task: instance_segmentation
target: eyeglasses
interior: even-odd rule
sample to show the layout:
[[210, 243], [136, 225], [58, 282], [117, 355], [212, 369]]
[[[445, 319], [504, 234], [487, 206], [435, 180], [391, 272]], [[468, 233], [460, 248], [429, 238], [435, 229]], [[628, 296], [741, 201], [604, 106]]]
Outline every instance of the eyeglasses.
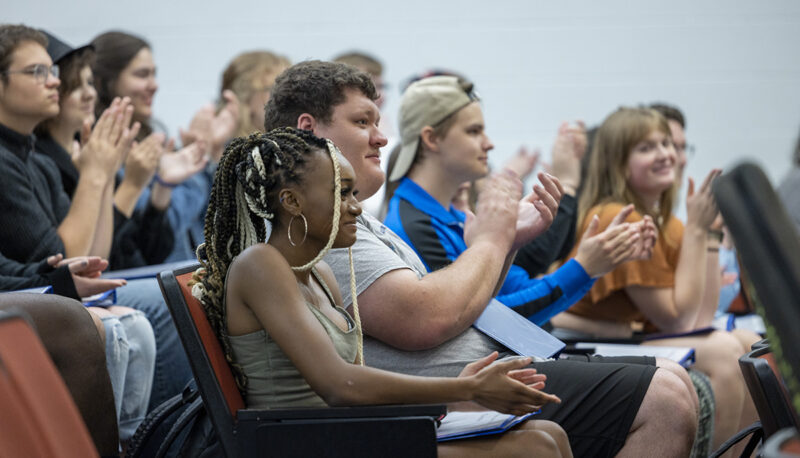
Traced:
[[17, 73], [32, 75], [38, 84], [46, 84], [49, 75], [55, 78], [59, 78], [60, 73], [58, 64], [49, 66], [44, 64], [37, 64], [21, 70], [8, 70], [3, 72], [5, 75]]
[[691, 144], [681, 145], [680, 145], [673, 143], [676, 151], [679, 154], [684, 153], [687, 157], [691, 158], [694, 156], [695, 150], [695, 146]]

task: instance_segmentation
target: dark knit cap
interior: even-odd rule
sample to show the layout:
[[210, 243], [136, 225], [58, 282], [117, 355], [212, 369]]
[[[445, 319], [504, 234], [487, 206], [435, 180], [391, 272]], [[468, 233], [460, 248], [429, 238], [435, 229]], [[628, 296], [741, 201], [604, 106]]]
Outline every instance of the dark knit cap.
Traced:
[[54, 63], [57, 64], [63, 59], [69, 56], [87, 49], [94, 49], [92, 45], [88, 45], [77, 48], [73, 48], [48, 32], [44, 30], [40, 30], [48, 39], [47, 51]]

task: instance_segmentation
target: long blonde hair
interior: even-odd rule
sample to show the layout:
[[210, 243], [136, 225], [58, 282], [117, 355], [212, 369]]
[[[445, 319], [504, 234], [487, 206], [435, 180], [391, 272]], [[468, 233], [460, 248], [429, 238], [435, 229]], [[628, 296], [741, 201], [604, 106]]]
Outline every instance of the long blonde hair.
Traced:
[[661, 230], [669, 220], [679, 183], [675, 182], [670, 189], [662, 193], [657, 209], [647, 208], [630, 188], [626, 176], [627, 164], [633, 148], [655, 130], [659, 130], [667, 136], [671, 136], [666, 119], [653, 109], [622, 107], [606, 118], [595, 134], [589, 160], [587, 173], [579, 199], [578, 206], [579, 213], [578, 228], [582, 228], [591, 208], [598, 205], [615, 202], [626, 204], [633, 203], [636, 211], [643, 215], [650, 215]]

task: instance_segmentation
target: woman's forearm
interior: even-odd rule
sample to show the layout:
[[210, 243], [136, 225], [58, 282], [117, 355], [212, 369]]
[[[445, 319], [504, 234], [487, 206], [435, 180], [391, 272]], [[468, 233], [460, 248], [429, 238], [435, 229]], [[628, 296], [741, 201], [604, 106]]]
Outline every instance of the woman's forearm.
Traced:
[[388, 372], [364, 366], [349, 365], [348, 370], [349, 374], [335, 382], [327, 383], [325, 387], [319, 390], [313, 387], [330, 406], [366, 405], [373, 404], [405, 404], [450, 403], [469, 401], [473, 399], [472, 379], [464, 378], [430, 377], [420, 377]]
[[153, 184], [151, 190], [150, 201], [153, 207], [159, 210], [164, 211], [169, 207], [171, 199], [172, 189], [157, 182]]
[[676, 311], [676, 315], [681, 317], [682, 322], [691, 324], [693, 329], [699, 321], [708, 278], [707, 271], [708, 271], [707, 230], [691, 225], [687, 225], [683, 236], [679, 260], [675, 273], [674, 300]]
[[134, 211], [136, 204], [144, 189], [144, 187], [138, 185], [129, 180], [123, 179], [119, 186], [114, 193], [114, 205], [121, 214], [130, 219]]
[[101, 204], [93, 243], [89, 253], [94, 256], [99, 256], [103, 258], [108, 258], [110, 254], [113, 238], [114, 223], [113, 200], [113, 180], [109, 180], [109, 182], [102, 194]]
[[102, 194], [107, 185], [110, 178], [103, 170], [93, 169], [82, 171], [69, 211], [58, 227], [57, 231], [65, 247], [65, 257], [72, 257], [90, 255], [96, 232], [101, 211], [101, 200], [96, 197]]
[[721, 273], [719, 263], [719, 243], [715, 241], [708, 241], [706, 251], [706, 278], [702, 301], [696, 324], [697, 328], [709, 326], [712, 322], [718, 306], [721, 280]]

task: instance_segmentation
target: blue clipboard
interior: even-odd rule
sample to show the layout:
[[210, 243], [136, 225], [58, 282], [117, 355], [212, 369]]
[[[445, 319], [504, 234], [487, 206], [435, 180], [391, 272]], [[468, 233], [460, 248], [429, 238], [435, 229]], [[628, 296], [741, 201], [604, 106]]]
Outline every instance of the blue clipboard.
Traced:
[[473, 325], [477, 329], [521, 356], [533, 356], [546, 359], [556, 357], [567, 345], [524, 317], [495, 299], [492, 299], [483, 312]]
[[[540, 412], [541, 410], [521, 416], [517, 416], [488, 411], [484, 412], [451, 412], [446, 415], [441, 425], [437, 431], [437, 441], [441, 442], [502, 433], [510, 429]], [[472, 422], [466, 421], [454, 428], [450, 428], [446, 423], [449, 417], [453, 418], [459, 416], [466, 417], [466, 420], [470, 420], [471, 415], [477, 417]], [[487, 423], [482, 423], [480, 416], [485, 415], [493, 418]]]
[[7, 291], [8, 292], [28, 293], [37, 294], [53, 294], [53, 290], [52, 286], [44, 286], [22, 289], [23, 290]]

